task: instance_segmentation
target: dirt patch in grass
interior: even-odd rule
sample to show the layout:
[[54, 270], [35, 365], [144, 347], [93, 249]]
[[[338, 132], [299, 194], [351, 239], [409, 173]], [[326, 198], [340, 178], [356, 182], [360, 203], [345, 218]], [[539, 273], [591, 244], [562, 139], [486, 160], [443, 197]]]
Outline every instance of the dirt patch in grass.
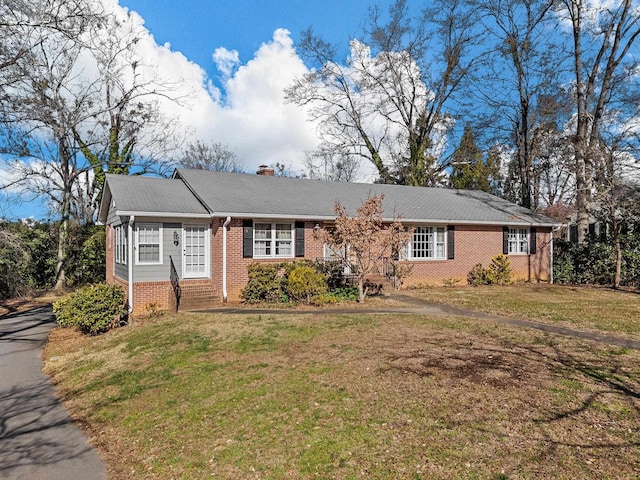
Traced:
[[442, 479], [553, 478], [564, 479], [637, 478], [640, 473], [640, 353], [507, 326], [464, 318], [433, 318], [417, 315], [287, 315], [197, 315], [164, 316], [135, 327], [127, 327], [100, 337], [87, 338], [56, 329], [46, 352], [47, 371], [54, 376], [69, 408], [88, 431], [110, 468], [112, 478], [283, 478]]

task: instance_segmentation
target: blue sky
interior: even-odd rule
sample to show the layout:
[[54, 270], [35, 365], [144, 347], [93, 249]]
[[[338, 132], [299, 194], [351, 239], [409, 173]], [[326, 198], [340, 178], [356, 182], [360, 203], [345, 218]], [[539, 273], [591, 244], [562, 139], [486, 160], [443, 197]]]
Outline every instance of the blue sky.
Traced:
[[[295, 45], [299, 39], [301, 32], [310, 26], [319, 34], [332, 42], [338, 43], [346, 49], [351, 37], [360, 36], [371, 2], [366, 0], [297, 0], [293, 1], [237, 0], [193, 0], [189, 2], [177, 2], [173, 0], [121, 0], [119, 4], [139, 13], [144, 19], [145, 25], [159, 44], [170, 43], [173, 50], [179, 51], [199, 65], [214, 79], [219, 75], [211, 56], [217, 47], [237, 50], [242, 64], [250, 60], [263, 43], [269, 41], [277, 28], [289, 29]], [[387, 5], [392, 3], [388, 0], [378, 4]]]
[[[302, 31], [309, 27], [328, 41], [339, 44], [345, 58], [352, 38], [362, 38], [363, 25], [371, 5], [375, 3], [386, 11], [393, 0], [323, 0], [292, 1], [228, 0], [179, 2], [174, 0], [100, 0], [108, 11], [112, 11], [125, 22], [132, 21], [144, 31], [138, 46], [140, 57], [162, 78], [180, 87], [176, 95], [192, 99], [179, 106], [171, 102], [161, 105], [163, 112], [182, 126], [186, 141], [220, 142], [235, 152], [247, 171], [252, 172], [261, 164], [283, 163], [292, 171], [303, 172], [305, 153], [316, 148], [318, 141], [316, 126], [307, 121], [307, 114], [299, 108], [284, 101], [284, 89], [309, 70], [295, 50]], [[0, 217], [15, 218], [34, 217], [38, 219], [51, 218], [43, 201], [7, 202], [0, 197]], [[137, 13], [127, 18], [127, 10]], [[224, 61], [230, 62], [226, 70]], [[369, 181], [364, 175], [360, 180]]]

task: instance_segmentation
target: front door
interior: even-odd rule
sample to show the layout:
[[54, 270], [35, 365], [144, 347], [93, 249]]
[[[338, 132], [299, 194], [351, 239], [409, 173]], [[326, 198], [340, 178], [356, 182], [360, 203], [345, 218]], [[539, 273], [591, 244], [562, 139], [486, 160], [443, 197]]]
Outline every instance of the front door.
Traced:
[[207, 238], [208, 226], [183, 225], [184, 238], [183, 261], [184, 278], [200, 278], [208, 276], [208, 243]]

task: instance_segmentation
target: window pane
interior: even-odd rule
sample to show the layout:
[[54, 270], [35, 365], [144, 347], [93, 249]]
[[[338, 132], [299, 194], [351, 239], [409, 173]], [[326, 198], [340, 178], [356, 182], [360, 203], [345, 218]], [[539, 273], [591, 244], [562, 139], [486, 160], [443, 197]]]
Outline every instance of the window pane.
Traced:
[[140, 262], [155, 263], [161, 263], [160, 252], [160, 225], [144, 224], [139, 225], [137, 230], [138, 246], [138, 259]]
[[508, 253], [513, 254], [528, 253], [528, 229], [517, 229], [513, 228], [508, 230]]
[[254, 227], [254, 239], [271, 239], [271, 224], [256, 223]]
[[159, 243], [159, 227], [147, 226], [141, 226], [139, 230], [139, 239], [140, 243]]
[[277, 241], [276, 244], [276, 256], [291, 256], [292, 254], [292, 246], [291, 241]]
[[139, 260], [142, 262], [159, 262], [159, 245], [139, 245]]
[[256, 241], [254, 247], [254, 255], [259, 256], [266, 256], [271, 254], [271, 242], [269, 241]]
[[410, 248], [412, 258], [437, 259], [444, 259], [446, 250], [446, 231], [444, 227], [415, 227], [413, 235], [413, 241]]
[[292, 239], [292, 235], [291, 226], [290, 224], [276, 224], [276, 239]]

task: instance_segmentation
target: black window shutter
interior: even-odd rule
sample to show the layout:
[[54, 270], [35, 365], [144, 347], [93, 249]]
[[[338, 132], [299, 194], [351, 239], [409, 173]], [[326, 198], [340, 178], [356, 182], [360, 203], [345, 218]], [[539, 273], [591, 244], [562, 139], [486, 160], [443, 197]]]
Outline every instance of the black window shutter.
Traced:
[[508, 237], [509, 231], [509, 227], [504, 226], [506, 227], [503, 227], [503, 254], [508, 255], [509, 251]]
[[243, 258], [253, 258], [253, 220], [243, 220]]
[[595, 239], [596, 235], [596, 224], [594, 223], [590, 223], [588, 229], [588, 233], [590, 238]]
[[305, 226], [304, 222], [295, 222], [295, 257], [304, 257], [305, 251]]
[[536, 235], [537, 231], [535, 227], [530, 228], [530, 240], [529, 253], [532, 254], [536, 254], [537, 250], [537, 242]]
[[455, 226], [451, 225], [447, 225], [447, 259], [452, 260], [455, 258]]

